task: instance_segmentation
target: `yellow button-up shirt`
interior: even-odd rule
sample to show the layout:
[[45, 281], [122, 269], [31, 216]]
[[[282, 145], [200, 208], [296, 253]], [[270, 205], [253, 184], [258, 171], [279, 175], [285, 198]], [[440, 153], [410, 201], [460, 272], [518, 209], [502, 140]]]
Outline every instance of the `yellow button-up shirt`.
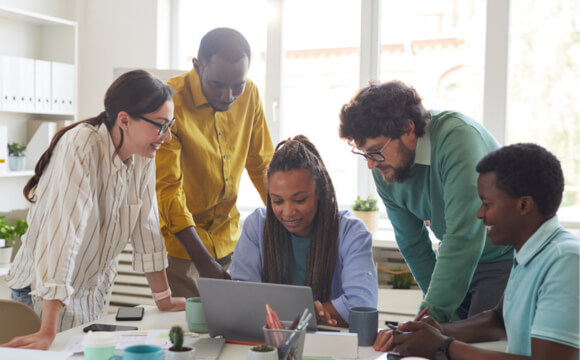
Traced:
[[174, 98], [176, 122], [172, 129], [173, 138], [161, 146], [156, 155], [157, 179], [157, 191], [161, 228], [169, 255], [184, 259], [190, 259], [174, 234], [190, 226], [194, 226], [207, 250], [217, 259], [232, 253], [239, 236], [239, 212], [235, 206], [243, 169], [247, 170], [249, 177], [265, 202], [267, 197], [266, 170], [273, 153], [273, 147], [257, 88], [250, 80], [246, 80], [245, 90], [227, 112], [215, 112], [202, 93], [200, 79], [193, 68], [191, 71], [170, 79], [168, 83], [175, 92]]

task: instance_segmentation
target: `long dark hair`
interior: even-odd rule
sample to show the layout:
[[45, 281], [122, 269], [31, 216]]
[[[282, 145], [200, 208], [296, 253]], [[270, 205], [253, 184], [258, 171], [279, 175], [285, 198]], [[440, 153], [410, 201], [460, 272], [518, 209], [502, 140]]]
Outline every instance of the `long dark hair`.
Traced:
[[[173, 93], [172, 89], [150, 73], [143, 70], [134, 70], [123, 74], [113, 82], [106, 92], [104, 100], [105, 111], [101, 112], [98, 116], [74, 123], [58, 131], [53, 138], [48, 148], [40, 158], [35, 167], [35, 173], [23, 189], [24, 196], [31, 203], [35, 202], [34, 192], [43, 173], [51, 158], [53, 152], [61, 137], [68, 131], [80, 124], [88, 124], [96, 127], [104, 123], [111, 134], [117, 121], [117, 116], [120, 111], [124, 111], [137, 120], [139, 115], [156, 111], [166, 102], [172, 99]], [[123, 144], [123, 131], [120, 127], [121, 140], [115, 151], [120, 149]]]
[[[315, 297], [322, 302], [330, 301], [332, 279], [338, 254], [339, 217], [335, 191], [331, 179], [316, 147], [304, 135], [297, 135], [292, 139], [284, 140], [278, 144], [268, 169], [268, 180], [274, 172], [302, 169], [307, 170], [315, 184], [318, 197], [318, 204], [317, 213], [313, 221], [313, 232], [307, 257], [307, 261], [305, 285], [312, 287]], [[270, 195], [268, 192], [266, 219], [264, 229], [264, 266], [262, 272], [262, 281], [274, 283], [290, 283], [290, 267], [292, 252], [290, 234], [274, 215], [271, 203]]]

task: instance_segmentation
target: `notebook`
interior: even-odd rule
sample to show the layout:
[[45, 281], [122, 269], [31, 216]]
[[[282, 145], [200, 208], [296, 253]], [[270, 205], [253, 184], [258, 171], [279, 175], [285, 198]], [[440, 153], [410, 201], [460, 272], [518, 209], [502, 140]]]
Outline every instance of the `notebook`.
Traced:
[[[204, 312], [210, 336], [222, 336], [229, 340], [233, 340], [257, 342], [264, 342], [263, 327], [265, 323], [266, 303], [277, 313], [280, 320], [285, 321], [292, 321], [303, 313], [306, 307], [314, 315], [313, 295], [310, 287], [290, 285], [237, 281], [219, 279], [199, 278], [198, 285]], [[316, 331], [316, 315], [309, 320], [308, 331]]]

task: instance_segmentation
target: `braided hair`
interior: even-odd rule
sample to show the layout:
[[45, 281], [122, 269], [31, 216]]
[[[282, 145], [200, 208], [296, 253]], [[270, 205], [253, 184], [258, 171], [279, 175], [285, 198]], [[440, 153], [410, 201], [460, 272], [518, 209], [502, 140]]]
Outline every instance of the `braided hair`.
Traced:
[[[298, 135], [293, 138], [282, 141], [277, 146], [267, 172], [268, 179], [277, 171], [306, 170], [315, 184], [318, 201], [318, 207], [312, 226], [313, 231], [307, 257], [305, 285], [312, 287], [316, 299], [322, 302], [330, 301], [332, 279], [338, 254], [339, 217], [336, 196], [332, 181], [316, 147], [304, 135]], [[274, 214], [272, 207], [270, 194], [268, 192], [266, 219], [264, 229], [264, 266], [262, 272], [262, 281], [274, 283], [290, 283], [290, 268], [292, 252], [290, 233], [278, 220]]]

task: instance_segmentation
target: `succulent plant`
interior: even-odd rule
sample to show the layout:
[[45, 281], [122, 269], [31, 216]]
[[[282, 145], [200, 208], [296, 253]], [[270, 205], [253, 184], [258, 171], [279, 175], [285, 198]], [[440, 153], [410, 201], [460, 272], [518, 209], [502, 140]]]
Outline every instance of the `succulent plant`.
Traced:
[[171, 350], [178, 351], [182, 351], [183, 347], [184, 336], [184, 332], [182, 328], [179, 326], [174, 326], [170, 329], [169, 336], [170, 340], [173, 345], [171, 349]]

